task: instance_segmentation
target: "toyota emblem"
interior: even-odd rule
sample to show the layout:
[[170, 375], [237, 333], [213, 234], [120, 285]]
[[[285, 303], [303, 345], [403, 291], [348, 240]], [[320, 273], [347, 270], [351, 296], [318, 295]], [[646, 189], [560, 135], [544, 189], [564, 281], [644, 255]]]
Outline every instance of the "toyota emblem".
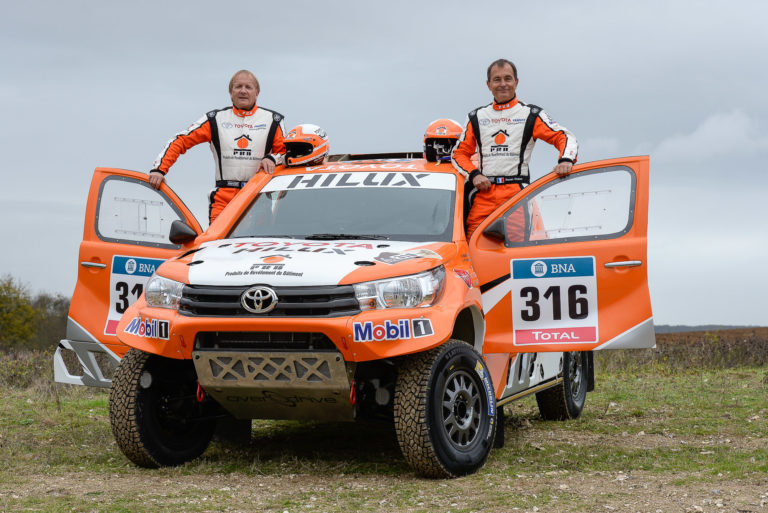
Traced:
[[254, 286], [245, 291], [241, 297], [241, 304], [247, 311], [258, 314], [270, 312], [276, 307], [278, 300], [276, 293], [270, 288], [262, 286]]

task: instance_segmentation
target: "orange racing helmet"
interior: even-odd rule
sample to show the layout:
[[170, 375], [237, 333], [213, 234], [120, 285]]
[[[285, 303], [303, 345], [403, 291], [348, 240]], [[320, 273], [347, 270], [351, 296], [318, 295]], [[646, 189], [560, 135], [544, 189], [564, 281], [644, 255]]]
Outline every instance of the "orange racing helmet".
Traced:
[[446, 118], [436, 120], [429, 124], [424, 135], [424, 158], [428, 161], [433, 162], [450, 161], [451, 153], [459, 138], [462, 132], [461, 126], [456, 121]]
[[329, 153], [329, 141], [326, 131], [318, 126], [313, 124], [300, 124], [290, 130], [284, 138], [284, 143], [286, 147], [286, 165], [293, 166], [320, 164]]

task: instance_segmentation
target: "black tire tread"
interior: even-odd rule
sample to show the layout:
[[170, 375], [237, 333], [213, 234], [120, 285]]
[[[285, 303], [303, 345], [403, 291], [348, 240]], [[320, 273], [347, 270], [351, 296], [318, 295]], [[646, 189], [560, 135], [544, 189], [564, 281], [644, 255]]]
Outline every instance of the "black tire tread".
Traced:
[[559, 421], [572, 419], [566, 405], [565, 388], [564, 383], [562, 382], [553, 387], [540, 392], [536, 393], [536, 398], [540, 414], [544, 420]]
[[394, 402], [394, 421], [398, 444], [407, 463], [421, 476], [433, 478], [457, 477], [439, 461], [431, 439], [427, 414], [427, 405], [430, 379], [436, 362], [442, 353], [457, 345], [469, 345], [464, 342], [453, 339], [438, 347], [403, 359], [399, 367]]
[[138, 466], [146, 468], [157, 468], [162, 465], [151, 454], [142, 440], [137, 419], [137, 396], [139, 381], [150, 355], [135, 349], [130, 349], [123, 358], [115, 373], [110, 391], [109, 404], [109, 415], [111, 428], [117, 444], [119, 448], [128, 459]]
[[[536, 398], [540, 414], [542, 419], [550, 421], [559, 421], [572, 420], [578, 418], [581, 414], [583, 406], [575, 412], [570, 409], [568, 402], [568, 395], [571, 391], [566, 388], [565, 375], [562, 380], [558, 385], [536, 393]], [[570, 353], [570, 358], [577, 358], [582, 359], [582, 364], [584, 364], [582, 352]], [[587, 368], [583, 367], [584, 376], [581, 379], [586, 379]], [[564, 365], [564, 373], [567, 372]]]

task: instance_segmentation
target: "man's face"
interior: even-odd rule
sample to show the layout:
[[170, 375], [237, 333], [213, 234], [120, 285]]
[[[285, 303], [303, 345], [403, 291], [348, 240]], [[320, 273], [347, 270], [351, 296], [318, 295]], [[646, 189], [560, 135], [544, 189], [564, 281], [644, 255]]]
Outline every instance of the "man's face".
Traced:
[[515, 78], [513, 68], [507, 63], [502, 66], [495, 66], [491, 68], [490, 78], [487, 82], [487, 85], [497, 103], [503, 103], [508, 101], [514, 97], [518, 82]]
[[250, 110], [255, 105], [258, 94], [258, 90], [255, 82], [249, 75], [241, 73], [235, 77], [232, 88], [230, 92], [233, 105], [237, 108], [243, 110]]

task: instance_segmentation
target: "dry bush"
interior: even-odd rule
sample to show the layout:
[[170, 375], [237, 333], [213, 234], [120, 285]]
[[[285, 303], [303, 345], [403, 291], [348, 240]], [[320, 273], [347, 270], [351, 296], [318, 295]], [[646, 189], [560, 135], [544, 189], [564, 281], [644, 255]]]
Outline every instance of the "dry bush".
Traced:
[[0, 352], [0, 386], [21, 389], [25, 389], [53, 381], [53, 350], [46, 351], [14, 349]]
[[[768, 328], [745, 329], [657, 334], [657, 348], [644, 350], [612, 350], [595, 352], [595, 362], [598, 373], [604, 371], [626, 370], [633, 372], [645, 372], [652, 371], [666, 373], [687, 370], [745, 367], [765, 367], [768, 362]], [[21, 389], [33, 389], [41, 395], [50, 396], [56, 393], [53, 387], [53, 363], [52, 358], [54, 347], [44, 351], [13, 349], [0, 352], [0, 387], [9, 387]], [[68, 350], [64, 355], [72, 360], [67, 362], [73, 369], [80, 368], [75, 359]], [[103, 364], [102, 369], [109, 368]]]
[[656, 334], [657, 347], [653, 349], [635, 350], [599, 351], [595, 353], [596, 369], [601, 370], [624, 370], [639, 371], [650, 366], [664, 370], [733, 368], [738, 367], [762, 367], [768, 363], [768, 328], [750, 328], [744, 329]]

